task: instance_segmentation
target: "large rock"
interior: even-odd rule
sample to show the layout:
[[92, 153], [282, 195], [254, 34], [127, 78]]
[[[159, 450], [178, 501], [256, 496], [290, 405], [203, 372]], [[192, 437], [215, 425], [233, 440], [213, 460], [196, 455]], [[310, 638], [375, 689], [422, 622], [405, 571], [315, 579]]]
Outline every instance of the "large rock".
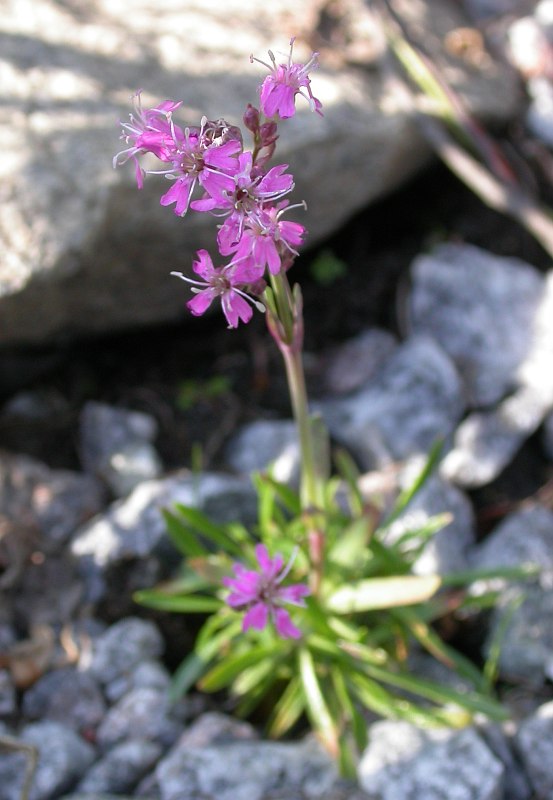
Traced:
[[497, 477], [526, 439], [534, 433], [553, 406], [553, 375], [550, 366], [553, 355], [553, 272], [543, 276], [532, 266], [518, 259], [499, 257], [482, 249], [466, 245], [442, 245], [429, 254], [417, 257], [413, 265], [414, 286], [410, 306], [413, 333], [431, 335], [452, 359], [461, 377], [470, 412], [456, 432], [452, 451], [445, 458], [442, 468], [444, 477], [465, 487], [483, 486]]
[[[428, 160], [429, 152], [404, 102], [374, 63], [382, 49], [381, 35], [362, 0], [344, 0], [334, 12], [321, 0], [277, 0], [262, 5], [254, 0], [227, 0], [223, 5], [194, 0], [179, 5], [167, 0], [144, 0], [136, 10], [119, 1], [93, 0], [83, 8], [47, 0], [5, 0], [0, 24], [3, 34], [0, 79], [5, 95], [0, 152], [0, 344], [35, 343], [176, 318], [182, 313], [185, 297], [169, 276], [170, 270], [189, 270], [194, 250], [213, 243], [213, 221], [206, 215], [191, 216], [183, 222], [159, 204], [163, 180], [149, 179], [142, 193], [136, 192], [132, 167], [112, 170], [111, 158], [119, 148], [118, 119], [127, 119], [131, 95], [142, 86], [145, 102], [155, 104], [166, 98], [184, 99], [183, 120], [197, 125], [202, 115], [238, 122], [247, 102], [254, 101], [264, 68], [249, 63], [250, 52], [264, 59], [268, 48], [286, 50], [289, 36], [296, 33], [298, 59], [320, 48], [322, 65], [313, 85], [325, 108], [324, 119], [304, 109], [281, 130], [279, 160], [290, 162], [297, 184], [295, 199], [308, 201], [310, 244], [329, 234], [356, 210], [402, 183]], [[402, 9], [443, 73], [480, 119], [499, 121], [512, 116], [518, 103], [513, 78], [491, 59], [469, 65], [445, 50], [443, 40], [447, 32], [466, 23], [453, 0], [421, 0]]]

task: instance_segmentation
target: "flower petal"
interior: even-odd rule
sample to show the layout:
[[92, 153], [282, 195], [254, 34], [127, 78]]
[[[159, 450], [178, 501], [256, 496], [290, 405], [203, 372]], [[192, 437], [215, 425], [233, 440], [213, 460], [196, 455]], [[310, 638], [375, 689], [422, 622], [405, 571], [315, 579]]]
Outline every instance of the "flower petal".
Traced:
[[237, 328], [240, 320], [245, 323], [249, 322], [253, 315], [253, 309], [245, 299], [232, 290], [224, 292], [221, 299], [223, 312], [231, 328]]
[[294, 584], [284, 587], [279, 587], [276, 594], [277, 594], [279, 600], [299, 606], [305, 606], [304, 597], [310, 595], [310, 590], [305, 584]]
[[266, 604], [262, 602], [258, 602], [245, 614], [242, 625], [243, 632], [247, 630], [251, 627], [258, 630], [262, 630], [267, 625], [269, 612]]
[[195, 273], [199, 275], [209, 282], [210, 280], [216, 273], [211, 257], [207, 250], [203, 249], [197, 250], [197, 260], [193, 262], [192, 267]]
[[186, 304], [191, 313], [196, 316], [201, 316], [211, 304], [213, 300], [217, 295], [217, 291], [213, 288], [209, 287], [199, 292], [190, 300]]
[[265, 578], [270, 579], [275, 578], [282, 568], [284, 562], [282, 557], [280, 554], [276, 554], [275, 558], [271, 560], [266, 546], [262, 544], [258, 544], [255, 548], [255, 552], [256, 558], [260, 566], [261, 571]]
[[273, 617], [277, 633], [283, 638], [290, 638], [297, 639], [301, 637], [302, 635], [301, 631], [294, 625], [287, 610], [282, 608], [274, 608], [273, 613]]

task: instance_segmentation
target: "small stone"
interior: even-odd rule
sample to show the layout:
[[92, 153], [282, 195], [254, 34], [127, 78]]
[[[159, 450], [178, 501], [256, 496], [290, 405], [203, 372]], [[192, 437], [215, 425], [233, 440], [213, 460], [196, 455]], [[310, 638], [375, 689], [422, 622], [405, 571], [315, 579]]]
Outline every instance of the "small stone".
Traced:
[[442, 465], [443, 474], [460, 485], [471, 487], [482, 486], [496, 478], [509, 463], [515, 453], [529, 436], [534, 433], [553, 406], [553, 372], [550, 368], [553, 352], [553, 273], [549, 273], [543, 281], [541, 297], [532, 314], [528, 329], [520, 334], [528, 347], [513, 376], [516, 389], [495, 408], [470, 414], [462, 423], [456, 433], [452, 450], [446, 457]]
[[250, 520], [254, 514], [254, 493], [249, 480], [223, 475], [205, 473], [195, 477], [187, 472], [158, 481], [149, 481], [141, 484], [127, 497], [112, 504], [108, 511], [77, 531], [71, 546], [72, 553], [78, 558], [90, 558], [100, 567], [130, 559], [148, 556], [164, 543], [167, 548], [169, 544], [161, 509], [177, 503], [200, 508], [207, 513], [211, 510], [218, 512], [218, 521]]
[[[545, 591], [538, 585], [529, 582], [529, 585], [512, 586], [504, 590], [491, 616], [489, 633], [484, 646], [485, 654], [489, 654], [491, 649], [500, 636], [501, 644], [498, 661], [499, 674], [510, 683], [523, 683], [539, 691], [553, 672], [553, 629], [551, 623], [553, 612], [553, 592], [549, 589]], [[509, 621], [505, 625], [505, 615]]]
[[535, 16], [525, 16], [517, 19], [509, 26], [508, 37], [509, 55], [516, 68], [521, 71], [526, 78], [541, 75], [549, 56], [547, 36]]
[[[507, 515], [502, 522], [494, 528], [484, 541], [473, 548], [470, 555], [471, 564], [474, 569], [485, 569], [501, 567], [519, 567], [525, 564], [533, 564], [539, 566], [541, 573], [540, 580], [544, 589], [550, 588], [553, 577], [553, 512], [544, 506], [537, 503]], [[506, 582], [502, 579], [494, 579], [488, 588], [505, 588]]]
[[136, 688], [153, 688], [161, 692], [166, 692], [170, 689], [171, 678], [168, 672], [163, 665], [156, 661], [142, 661], [131, 671], [120, 676], [106, 685], [105, 690], [106, 695], [110, 702], [114, 703], [130, 690]]
[[93, 677], [104, 685], [108, 684], [131, 672], [143, 661], [158, 657], [163, 651], [163, 639], [153, 622], [133, 617], [129, 617], [121, 620], [114, 624], [92, 642], [91, 653], [86, 655], [81, 661], [80, 668], [88, 670]]
[[171, 710], [167, 693], [148, 687], [141, 687], [130, 690], [113, 706], [108, 711], [97, 731], [97, 741], [104, 752], [120, 742], [138, 738], [150, 741], [155, 741], [166, 746], [172, 745], [183, 730], [182, 723], [172, 718], [170, 714]]
[[518, 259], [499, 257], [474, 246], [449, 244], [439, 246], [431, 254], [417, 257], [412, 267], [414, 285], [411, 296], [411, 324], [414, 332], [432, 336], [448, 354], [455, 364], [462, 378], [465, 395], [470, 406], [487, 406], [499, 400], [520, 383], [519, 373], [546, 336], [551, 339], [552, 324], [542, 312], [545, 287], [543, 277], [530, 265]]
[[38, 625], [56, 626], [68, 623], [74, 618], [84, 596], [83, 583], [77, 574], [76, 566], [73, 560], [65, 554], [48, 556], [44, 559], [26, 566], [20, 585], [13, 601], [13, 607], [19, 619], [28, 629]]
[[[523, 681], [537, 688], [543, 684], [553, 660], [553, 631], [551, 624], [553, 603], [553, 512], [537, 504], [509, 515], [482, 543], [474, 548], [471, 554], [471, 564], [474, 569], [486, 569], [502, 567], [519, 568], [530, 563], [540, 568], [538, 576], [532, 580], [510, 581], [498, 578], [478, 582], [472, 589], [477, 593], [492, 590], [500, 591], [496, 607], [491, 615], [489, 631], [485, 646], [487, 652], [501, 634], [501, 643], [498, 664], [501, 675], [515, 681]], [[508, 622], [505, 630], [505, 614], [508, 614]]]
[[89, 401], [82, 409], [80, 423], [80, 442], [81, 460], [86, 471], [104, 480], [116, 496], [126, 496], [141, 482], [159, 477], [162, 469], [161, 462], [153, 444], [157, 431], [157, 423], [153, 417], [145, 413], [112, 407], [101, 403]]
[[104, 493], [98, 481], [91, 477], [72, 471], [51, 469], [41, 462], [27, 456], [0, 453], [0, 513], [21, 527], [34, 533], [33, 545], [49, 552], [59, 552], [76, 529], [87, 520], [102, 509], [104, 504]]
[[90, 673], [79, 671], [72, 667], [65, 667], [48, 672], [24, 693], [22, 710], [27, 719], [46, 719], [61, 722], [76, 731], [87, 736], [94, 732], [106, 713], [106, 704], [99, 686]]
[[[44, 721], [30, 724], [24, 727], [19, 738], [21, 742], [35, 747], [38, 752], [38, 761], [29, 800], [55, 800], [74, 785], [91, 765], [95, 757], [94, 749], [69, 728], [57, 722]], [[13, 752], [0, 758], [0, 795], [3, 800], [19, 800], [26, 761], [24, 753]]]
[[179, 740], [178, 747], [200, 748], [232, 742], [258, 739], [258, 735], [254, 727], [246, 722], [230, 717], [219, 712], [205, 712], [198, 717], [182, 734]]
[[459, 731], [448, 729], [437, 729], [421, 730], [406, 722], [400, 721], [381, 721], [373, 724], [370, 729], [368, 746], [361, 758], [358, 771], [360, 784], [373, 800], [474, 800], [503, 800], [503, 782], [504, 768], [474, 729], [469, 728]]
[[321, 404], [322, 412], [333, 436], [355, 454], [365, 470], [386, 466], [390, 462], [428, 453], [438, 439], [450, 437], [464, 410], [460, 379], [449, 357], [432, 338], [420, 335], [412, 337], [396, 349], [371, 382], [346, 398], [326, 401]]
[[532, 792], [527, 775], [521, 764], [514, 747], [512, 725], [508, 722], [503, 726], [489, 723], [479, 726], [479, 732], [492, 752], [502, 763], [505, 769], [504, 792], [503, 800], [532, 800]]
[[336, 766], [312, 738], [300, 742], [286, 743], [254, 742], [226, 743], [222, 745], [192, 748], [179, 740], [170, 752], [156, 767], [156, 778], [161, 800], [261, 800], [267, 796], [282, 797], [296, 796], [310, 800], [328, 797], [338, 782]]
[[394, 336], [388, 332], [377, 328], [373, 328], [364, 331], [340, 345], [325, 358], [326, 362], [324, 380], [327, 392], [334, 394], [345, 394], [356, 390], [371, 380], [397, 347], [397, 342]]
[[515, 743], [527, 774], [537, 797], [547, 800], [553, 796], [553, 701], [541, 706], [531, 717], [521, 723], [515, 736]]
[[286, 483], [297, 485], [299, 481], [301, 458], [296, 425], [292, 420], [259, 420], [243, 427], [227, 446], [226, 459], [230, 467], [238, 473], [249, 476], [255, 472], [260, 472], [270, 467], [271, 473], [276, 480]]
[[110, 793], [119, 794], [132, 791], [141, 778], [152, 769], [162, 754], [163, 749], [160, 744], [143, 740], [132, 740], [116, 745], [94, 764], [77, 786], [77, 791], [91, 794]]
[[509, 464], [524, 442], [537, 430], [550, 406], [550, 398], [538, 395], [530, 388], [522, 388], [489, 412], [473, 412], [462, 422], [455, 433], [452, 450], [445, 456], [441, 466], [441, 471], [445, 478], [463, 487], [474, 488], [483, 486], [494, 480]]

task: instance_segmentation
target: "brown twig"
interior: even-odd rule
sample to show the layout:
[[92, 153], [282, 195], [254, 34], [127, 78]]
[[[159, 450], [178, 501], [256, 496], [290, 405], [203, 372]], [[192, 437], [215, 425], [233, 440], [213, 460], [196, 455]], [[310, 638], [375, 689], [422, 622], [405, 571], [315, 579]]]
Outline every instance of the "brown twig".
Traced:
[[38, 762], [38, 751], [36, 747], [31, 744], [6, 735], [0, 735], [0, 748], [13, 752], [22, 752], [26, 758], [26, 765], [24, 779], [20, 796], [21, 800], [28, 800], [32, 786]]
[[[411, 100], [411, 105], [427, 140], [444, 163], [473, 191], [490, 207], [515, 219], [537, 240], [549, 255], [553, 257], [553, 214], [517, 181], [508, 159], [499, 146], [467, 111], [461, 99], [443, 79], [419, 43], [415, 42], [401, 19], [395, 12], [390, 0], [376, 0], [391, 49], [407, 74], [419, 87], [418, 94], [404, 77], [399, 79]], [[423, 111], [421, 101], [426, 89], [436, 101], [436, 113]], [[469, 153], [448, 130], [452, 129], [472, 147], [484, 163]]]

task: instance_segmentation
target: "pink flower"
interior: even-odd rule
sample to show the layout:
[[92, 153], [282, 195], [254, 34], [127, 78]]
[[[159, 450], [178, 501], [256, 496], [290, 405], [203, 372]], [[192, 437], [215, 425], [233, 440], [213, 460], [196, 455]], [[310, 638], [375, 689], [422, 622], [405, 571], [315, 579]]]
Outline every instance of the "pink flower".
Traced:
[[185, 139], [175, 154], [173, 170], [165, 170], [165, 175], [177, 178], [171, 187], [160, 199], [161, 205], [166, 206], [175, 203], [175, 214], [184, 216], [190, 203], [190, 199], [197, 182], [206, 190], [219, 193], [226, 191], [231, 191], [234, 185], [232, 178], [227, 173], [236, 170], [236, 154], [241, 150], [241, 143], [234, 139], [223, 144], [213, 143], [205, 147], [199, 135], [195, 135], [187, 129]]
[[124, 164], [129, 160], [134, 160], [138, 189], [143, 187], [144, 170], [140, 167], [137, 156], [150, 152], [162, 161], [170, 161], [176, 148], [176, 138], [183, 133], [171, 121], [172, 112], [181, 106], [182, 102], [165, 101], [154, 108], [143, 110], [141, 102], [141, 89], [132, 97], [134, 112], [129, 115], [130, 121], [126, 123], [121, 123], [122, 127], [121, 137], [129, 146], [115, 155], [113, 162], [114, 167]]
[[312, 94], [308, 72], [318, 66], [318, 53], [313, 53], [311, 58], [306, 64], [292, 63], [292, 57], [294, 38], [290, 40], [290, 49], [287, 63], [277, 64], [274, 54], [269, 50], [270, 65], [251, 56], [249, 60], [261, 63], [269, 69], [270, 73], [262, 83], [260, 94], [261, 109], [266, 117], [270, 118], [276, 115], [283, 119], [291, 117], [295, 114], [295, 98], [298, 93], [307, 100], [312, 111], [316, 111], [321, 114], [322, 103]]
[[280, 272], [283, 254], [297, 256], [298, 252], [295, 248], [301, 244], [306, 230], [300, 223], [282, 220], [281, 216], [287, 208], [287, 202], [285, 201], [277, 206], [269, 206], [250, 216], [243, 227], [232, 217], [219, 229], [218, 242], [221, 254], [226, 255], [234, 252], [236, 261], [242, 261], [263, 269], [267, 266], [272, 274]]
[[238, 168], [230, 180], [225, 185], [213, 183], [203, 185], [208, 194], [205, 198], [191, 202], [191, 207], [197, 211], [209, 211], [220, 208], [224, 214], [233, 214], [242, 219], [246, 215], [257, 211], [260, 204], [275, 202], [293, 190], [294, 186], [293, 176], [285, 173], [289, 165], [285, 164], [277, 165], [264, 173], [254, 166], [252, 153], [248, 151], [241, 153], [238, 157]]
[[305, 606], [304, 597], [310, 594], [309, 588], [302, 584], [294, 584], [283, 588], [281, 584], [289, 571], [291, 563], [284, 569], [282, 556], [278, 554], [271, 560], [266, 547], [259, 543], [255, 548], [255, 553], [259, 566], [259, 571], [249, 570], [238, 563], [232, 565], [236, 578], [223, 578], [223, 584], [232, 591], [226, 601], [232, 608], [242, 608], [246, 610], [242, 625], [244, 632], [251, 627], [260, 630], [264, 629], [271, 617], [277, 632], [283, 638], [299, 638], [302, 632], [293, 624], [288, 611], [282, 607], [283, 603], [299, 606]]
[[198, 260], [193, 263], [193, 271], [205, 280], [199, 281], [188, 278], [181, 273], [170, 273], [193, 285], [192, 291], [196, 296], [188, 302], [187, 306], [193, 315], [198, 316], [203, 315], [216, 297], [221, 300], [222, 309], [230, 328], [236, 328], [240, 321], [246, 323], [250, 321], [253, 311], [250, 303], [263, 312], [264, 306], [246, 293], [243, 289], [249, 284], [257, 282], [261, 276], [258, 270], [253, 270], [249, 267], [232, 262], [224, 267], [215, 268], [209, 254], [206, 250], [199, 250], [197, 254]]

